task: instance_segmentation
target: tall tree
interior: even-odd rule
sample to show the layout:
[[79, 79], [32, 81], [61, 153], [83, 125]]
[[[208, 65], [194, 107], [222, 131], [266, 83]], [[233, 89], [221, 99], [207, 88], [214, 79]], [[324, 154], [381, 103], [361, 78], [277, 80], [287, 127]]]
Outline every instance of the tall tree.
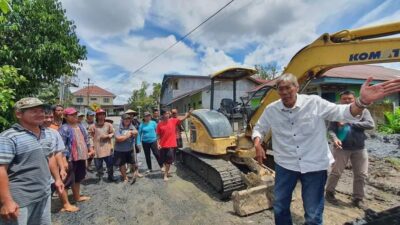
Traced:
[[160, 103], [161, 88], [161, 86], [162, 88], [161, 83], [153, 83], [152, 85], [153, 87], [153, 91], [151, 96], [153, 100], [154, 99], [156, 103], [156, 105], [157, 107]]
[[276, 78], [279, 73], [280, 72], [276, 63], [268, 63], [270, 64], [262, 65], [261, 64], [255, 65], [255, 68], [258, 72], [258, 77], [263, 79], [270, 80]]
[[47, 84], [53, 83], [63, 75], [70, 76], [77, 72], [80, 66], [80, 60], [85, 59], [86, 53], [85, 47], [79, 44], [79, 40], [75, 33], [75, 24], [66, 18], [65, 11], [58, 0], [13, 0], [11, 6], [13, 10], [4, 16], [8, 21], [0, 23], [0, 62], [4, 65], [11, 65], [18, 68], [18, 73], [26, 78], [30, 82], [18, 87], [17, 94], [22, 95], [32, 95], [37, 94], [39, 85], [44, 83]]
[[143, 81], [139, 89], [135, 89], [132, 91], [132, 95], [128, 101], [130, 108], [135, 109], [137, 112], [140, 106], [141, 112], [147, 111], [151, 111], [155, 108], [158, 108], [160, 95], [161, 85], [160, 83], [153, 83], [152, 85], [153, 89], [151, 94], [149, 95], [147, 94], [150, 86], [146, 81]]
[[12, 2], [7, 0], [0, 0], [0, 91], [0, 99], [1, 103], [0, 116], [0, 131], [6, 128], [13, 122], [12, 109], [15, 100], [28, 96], [36, 96], [42, 88], [52, 84], [63, 75], [70, 76], [77, 72], [80, 67], [80, 61], [86, 58], [86, 48], [80, 44], [75, 32], [75, 26], [73, 22], [67, 19], [61, 4], [58, 0], [13, 0]]

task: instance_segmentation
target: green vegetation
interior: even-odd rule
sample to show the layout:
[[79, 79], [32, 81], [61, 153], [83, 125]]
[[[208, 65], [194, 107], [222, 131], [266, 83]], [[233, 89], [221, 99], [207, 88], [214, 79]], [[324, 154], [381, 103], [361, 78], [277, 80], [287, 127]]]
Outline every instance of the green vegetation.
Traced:
[[388, 134], [391, 134], [400, 133], [400, 108], [397, 108], [393, 111], [395, 112], [384, 112], [385, 120], [386, 118], [386, 124], [380, 124], [378, 127], [378, 131]]
[[132, 96], [129, 98], [128, 103], [131, 109], [133, 109], [138, 112], [140, 107], [141, 114], [142, 113], [146, 111], [147, 111], [151, 112], [154, 108], [158, 108], [160, 102], [161, 84], [159, 83], [153, 83], [152, 85], [153, 89], [151, 94], [149, 96], [148, 91], [150, 84], [144, 81], [143, 81], [140, 88], [138, 89], [134, 89], [132, 93]]
[[270, 63], [266, 65], [255, 65], [255, 68], [257, 71], [258, 72], [256, 76], [259, 78], [267, 80], [271, 80], [275, 78], [279, 75], [280, 72], [276, 63]]
[[400, 171], [400, 158], [392, 157], [388, 157], [390, 158], [385, 158], [385, 161], [391, 164], [396, 170]]
[[16, 94], [16, 90], [15, 92], [16, 87], [23, 83], [26, 83], [26, 80], [24, 76], [18, 75], [16, 68], [8, 65], [3, 65], [5, 66], [0, 67], [0, 128], [9, 126], [11, 121], [13, 120], [12, 114], [8, 113], [14, 105], [14, 101]]
[[16, 0], [10, 1], [4, 0], [0, 0], [0, 92], [0, 131], [6, 129], [13, 121], [13, 115], [12, 108], [15, 101], [21, 98], [29, 96], [43, 97], [46, 100], [51, 99], [54, 101], [54, 93], [58, 93], [56, 87], [59, 79], [62, 75], [71, 76], [77, 72], [86, 56], [86, 48], [80, 44], [75, 32], [75, 24], [66, 18], [65, 11], [58, 0]]

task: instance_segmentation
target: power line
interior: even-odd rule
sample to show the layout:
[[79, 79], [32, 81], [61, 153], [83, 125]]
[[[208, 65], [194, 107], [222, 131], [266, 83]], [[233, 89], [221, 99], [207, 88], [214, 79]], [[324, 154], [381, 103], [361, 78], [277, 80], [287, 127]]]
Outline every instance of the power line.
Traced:
[[233, 2], [235, 0], [231, 0], [221, 8], [214, 13], [201, 23], [173, 44], [154, 57], [137, 69], [131, 74], [134, 74], [138, 72], [164, 54], [169, 50], [179, 43], [183, 41], [185, 39], [196, 30], [201, 26], [211, 19]]

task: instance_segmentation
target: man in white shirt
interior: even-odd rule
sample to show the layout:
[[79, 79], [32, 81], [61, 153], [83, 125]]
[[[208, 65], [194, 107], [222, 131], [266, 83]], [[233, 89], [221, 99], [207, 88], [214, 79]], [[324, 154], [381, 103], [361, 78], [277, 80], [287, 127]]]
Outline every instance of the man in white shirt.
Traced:
[[292, 224], [290, 206], [293, 191], [299, 179], [302, 185], [302, 195], [306, 224], [322, 224], [324, 204], [324, 188], [327, 177], [327, 169], [329, 165], [329, 150], [326, 132], [325, 120], [349, 122], [358, 121], [364, 109], [375, 101], [400, 90], [400, 79], [389, 81], [375, 85], [369, 86], [372, 78], [368, 79], [361, 87], [360, 96], [354, 103], [347, 105], [338, 105], [329, 102], [315, 95], [307, 95], [297, 94], [299, 87], [296, 76], [290, 74], [285, 74], [277, 79], [276, 85], [280, 99], [267, 106], [254, 128], [252, 137], [256, 150], [257, 158], [260, 163], [266, 158], [265, 152], [261, 145], [263, 139], [267, 132], [272, 131], [272, 147], [274, 151], [275, 169], [276, 174], [274, 194], [275, 198], [274, 204], [275, 224]]

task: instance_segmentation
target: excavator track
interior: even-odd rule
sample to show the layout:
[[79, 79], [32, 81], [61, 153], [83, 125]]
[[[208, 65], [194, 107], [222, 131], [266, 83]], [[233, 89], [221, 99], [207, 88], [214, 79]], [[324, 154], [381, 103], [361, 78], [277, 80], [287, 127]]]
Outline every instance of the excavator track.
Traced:
[[241, 177], [241, 171], [230, 162], [220, 158], [215, 158], [199, 154], [192, 151], [188, 148], [186, 148], [181, 150], [182, 161], [184, 165], [200, 176], [203, 179], [214, 189], [219, 193], [219, 199], [225, 199], [230, 198], [233, 191], [240, 190], [244, 189], [246, 186]]

